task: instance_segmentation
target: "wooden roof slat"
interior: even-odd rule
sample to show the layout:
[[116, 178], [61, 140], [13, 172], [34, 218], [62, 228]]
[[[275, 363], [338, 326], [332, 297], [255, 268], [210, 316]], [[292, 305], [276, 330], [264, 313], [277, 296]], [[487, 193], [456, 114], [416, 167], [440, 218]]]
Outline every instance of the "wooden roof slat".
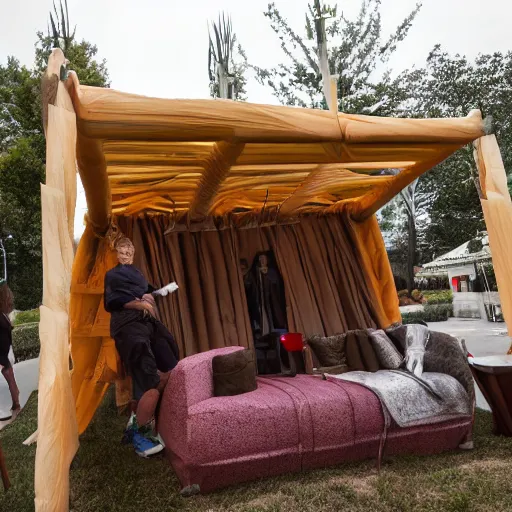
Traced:
[[319, 194], [326, 193], [332, 195], [333, 190], [341, 192], [342, 190], [354, 192], [360, 191], [361, 196], [366, 190], [374, 185], [382, 186], [389, 181], [389, 177], [384, 176], [374, 177], [359, 175], [345, 169], [336, 168], [331, 165], [316, 167], [309, 175], [283, 203], [280, 208], [280, 216], [292, 215], [295, 211], [311, 201], [311, 197]]
[[198, 217], [203, 217], [208, 214], [210, 206], [222, 184], [223, 180], [227, 177], [231, 166], [236, 160], [244, 148], [244, 143], [228, 142], [222, 141], [214, 144], [202, 177], [197, 188], [196, 194], [190, 208], [189, 214], [191, 218]]
[[222, 186], [219, 190], [219, 193], [231, 190], [242, 190], [258, 188], [270, 188], [278, 185], [299, 183], [303, 179], [307, 177], [308, 173], [302, 173], [298, 174], [271, 175], [264, 181], [258, 176], [249, 178], [231, 177], [227, 178]]
[[437, 154], [435, 158], [429, 161], [419, 163], [393, 177], [384, 188], [369, 192], [358, 204], [354, 204], [352, 210], [352, 214], [356, 220], [363, 220], [369, 217], [375, 213], [392, 199], [397, 194], [422, 174], [444, 160], [453, 153], [450, 146]]
[[119, 206], [124, 204], [128, 204], [131, 202], [136, 203], [147, 199], [150, 200], [154, 200], [155, 198], [159, 198], [163, 200], [167, 201], [173, 204], [175, 203], [174, 198], [170, 199], [168, 198], [164, 198], [161, 191], [157, 192], [144, 192], [138, 193], [121, 198], [117, 199], [113, 199], [112, 202], [113, 206]]
[[127, 166], [112, 165], [108, 164], [107, 167], [107, 173], [111, 176], [117, 175], [121, 176], [125, 175], [130, 176], [133, 174], [147, 174], [148, 176], [152, 174], [192, 174], [197, 173], [202, 174], [205, 165], [191, 165], [183, 166], [179, 165], [165, 166], [148, 164], [142, 165], [133, 165], [131, 164]]

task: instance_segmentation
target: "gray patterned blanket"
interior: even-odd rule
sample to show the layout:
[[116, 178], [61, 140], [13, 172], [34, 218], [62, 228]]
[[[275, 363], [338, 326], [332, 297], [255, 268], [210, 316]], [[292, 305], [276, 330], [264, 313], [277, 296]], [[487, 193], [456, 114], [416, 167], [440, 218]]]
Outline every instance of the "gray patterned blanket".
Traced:
[[470, 417], [472, 413], [472, 402], [464, 387], [452, 376], [440, 373], [430, 372], [422, 373], [421, 378], [409, 372], [398, 370], [381, 370], [375, 373], [359, 371], [355, 371], [337, 375], [329, 375], [327, 379], [338, 379], [358, 383], [370, 389], [378, 396], [388, 413], [400, 427], [408, 427], [438, 423], [461, 417]]

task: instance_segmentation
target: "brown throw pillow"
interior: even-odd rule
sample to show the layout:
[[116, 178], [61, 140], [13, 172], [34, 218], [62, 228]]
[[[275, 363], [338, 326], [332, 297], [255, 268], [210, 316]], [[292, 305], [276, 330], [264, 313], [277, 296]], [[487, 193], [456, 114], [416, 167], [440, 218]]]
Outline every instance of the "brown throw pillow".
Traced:
[[233, 396], [253, 391], [257, 389], [256, 374], [256, 367], [254, 359], [254, 354], [250, 349], [246, 349], [226, 354], [213, 357], [212, 361], [212, 365], [214, 389], [214, 396]]
[[323, 337], [316, 335], [309, 338], [307, 342], [313, 351], [321, 367], [332, 367], [346, 364], [345, 345], [345, 334], [339, 334], [328, 337]]
[[368, 332], [365, 330], [353, 330], [346, 333], [346, 345], [347, 363], [351, 370], [375, 372], [379, 370], [379, 362], [377, 356], [370, 340]]
[[383, 330], [370, 330], [369, 334], [371, 342], [377, 356], [379, 362], [380, 368], [387, 369], [398, 369], [401, 365], [404, 359], [395, 346]]

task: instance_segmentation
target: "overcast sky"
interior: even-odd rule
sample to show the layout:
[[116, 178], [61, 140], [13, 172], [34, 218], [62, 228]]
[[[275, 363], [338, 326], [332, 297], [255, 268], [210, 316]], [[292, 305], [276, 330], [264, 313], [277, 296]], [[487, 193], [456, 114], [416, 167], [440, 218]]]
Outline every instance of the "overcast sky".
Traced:
[[[252, 64], [269, 67], [280, 62], [282, 54], [276, 37], [263, 14], [268, 4], [266, 0], [90, 0], [68, 0], [71, 24], [77, 24], [77, 37], [93, 42], [98, 46], [100, 58], [106, 58], [113, 88], [129, 92], [159, 97], [180, 98], [207, 98], [209, 93], [207, 70], [208, 33], [206, 24], [223, 10], [232, 16], [233, 27]], [[461, 53], [473, 58], [479, 53], [512, 50], [510, 22], [512, 18], [512, 0], [424, 0], [422, 9], [407, 38], [389, 64], [396, 72], [414, 65], [421, 66], [432, 47], [439, 42], [452, 53]], [[0, 0], [0, 63], [5, 63], [8, 55], [15, 55], [23, 64], [32, 65], [34, 58], [35, 31], [45, 30], [52, 0]], [[382, 0], [383, 29], [388, 34], [415, 6], [416, 0]], [[307, 0], [275, 0], [282, 14], [290, 21], [298, 33], [303, 33]], [[250, 101], [258, 103], [277, 103], [269, 91], [249, 79], [248, 96]], [[361, 0], [345, 0], [338, 3], [348, 16], [357, 12]], [[82, 223], [83, 197], [80, 201], [77, 222], [78, 229]]]

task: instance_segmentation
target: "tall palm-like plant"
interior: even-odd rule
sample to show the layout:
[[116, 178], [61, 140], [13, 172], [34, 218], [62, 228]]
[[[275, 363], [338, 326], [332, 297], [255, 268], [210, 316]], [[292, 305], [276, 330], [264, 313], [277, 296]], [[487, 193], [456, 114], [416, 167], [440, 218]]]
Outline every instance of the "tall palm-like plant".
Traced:
[[237, 56], [237, 51], [243, 55], [241, 48], [236, 46], [237, 40], [236, 36], [233, 31], [230, 17], [222, 13], [219, 17], [217, 23], [213, 22], [209, 28], [208, 70], [210, 82], [211, 96], [226, 99], [243, 99], [245, 80], [243, 76], [246, 67], [245, 60], [241, 60], [240, 64], [236, 62]]
[[51, 32], [48, 26], [48, 35], [52, 38], [53, 46], [56, 48], [60, 48], [65, 54], [71, 45], [73, 43], [76, 31], [76, 26], [71, 34], [70, 27], [67, 0], [64, 0], [64, 7], [61, 0], [60, 1], [60, 15], [54, 3], [53, 5], [54, 13], [50, 12], [50, 16]]

